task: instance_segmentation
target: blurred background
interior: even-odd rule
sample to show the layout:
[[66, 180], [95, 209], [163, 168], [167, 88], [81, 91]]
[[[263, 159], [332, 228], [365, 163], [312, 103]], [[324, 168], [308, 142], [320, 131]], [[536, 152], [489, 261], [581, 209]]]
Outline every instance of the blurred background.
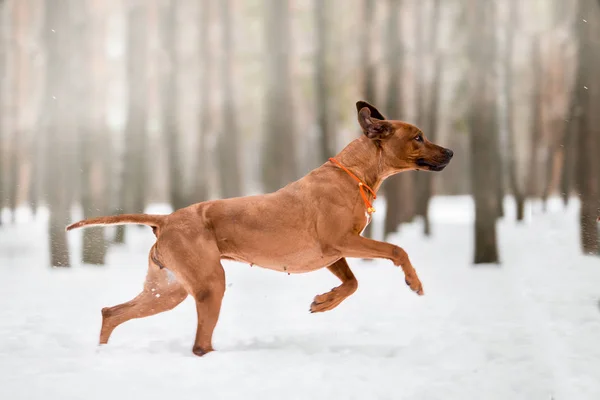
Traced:
[[[369, 228], [364, 234], [381, 239], [418, 219], [424, 236], [430, 235], [429, 204], [434, 196], [468, 196], [474, 203], [474, 263], [498, 263], [496, 221], [509, 217], [526, 224], [532, 210], [527, 204], [534, 200], [542, 213], [548, 198], [578, 203], [580, 252], [598, 255], [598, 214], [600, 197], [600, 0], [122, 0], [0, 0], [0, 232], [16, 224], [18, 209], [26, 208], [34, 220], [43, 209], [48, 219], [48, 264], [66, 267], [74, 262], [64, 227], [78, 217], [144, 212], [150, 204], [165, 204], [172, 210], [205, 200], [274, 191], [325, 162], [360, 134], [354, 102], [366, 99], [390, 119], [402, 119], [420, 127], [429, 139], [454, 150], [455, 157], [444, 173], [408, 172], [387, 180], [378, 199], [380, 224]], [[129, 241], [125, 230], [93, 228], [83, 232], [82, 262], [103, 265], [109, 246]], [[507, 201], [516, 212], [505, 215]]]

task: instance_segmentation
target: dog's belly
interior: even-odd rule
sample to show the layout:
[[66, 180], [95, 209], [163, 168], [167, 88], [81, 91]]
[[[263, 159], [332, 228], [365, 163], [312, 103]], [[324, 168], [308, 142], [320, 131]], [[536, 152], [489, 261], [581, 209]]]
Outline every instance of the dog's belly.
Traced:
[[291, 252], [287, 254], [276, 257], [258, 254], [252, 256], [240, 254], [227, 254], [222, 257], [224, 258], [276, 271], [291, 273], [304, 273], [314, 271], [329, 266], [341, 258], [339, 253], [324, 254], [320, 249], [306, 249], [296, 252]]

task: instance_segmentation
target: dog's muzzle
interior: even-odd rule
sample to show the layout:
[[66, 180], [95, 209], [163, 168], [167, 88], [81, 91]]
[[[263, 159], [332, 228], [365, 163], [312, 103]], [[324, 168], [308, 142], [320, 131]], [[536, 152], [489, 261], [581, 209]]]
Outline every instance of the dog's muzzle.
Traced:
[[436, 160], [427, 160], [423, 158], [419, 158], [416, 163], [418, 167], [426, 167], [428, 170], [437, 172], [441, 171], [448, 165], [454, 154], [452, 150], [448, 149], [444, 149], [442, 152], [444, 158], [443, 161], [439, 162]]

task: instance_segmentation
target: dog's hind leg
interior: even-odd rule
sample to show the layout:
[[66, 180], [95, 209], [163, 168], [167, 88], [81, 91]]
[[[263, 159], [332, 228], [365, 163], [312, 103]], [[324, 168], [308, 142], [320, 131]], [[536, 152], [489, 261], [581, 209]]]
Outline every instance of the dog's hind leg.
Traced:
[[116, 327], [129, 320], [136, 318], [141, 318], [153, 315], [173, 309], [187, 297], [187, 293], [182, 284], [177, 281], [172, 273], [166, 269], [161, 269], [153, 262], [151, 257], [149, 257], [149, 268], [143, 290], [140, 294], [130, 301], [113, 307], [102, 308], [102, 326], [99, 340], [100, 344], [106, 344], [111, 334]]
[[333, 264], [327, 267], [332, 273], [342, 281], [342, 284], [328, 292], [320, 295], [315, 296], [314, 300], [310, 308], [311, 313], [328, 311], [336, 307], [345, 299], [354, 293], [357, 289], [358, 283], [354, 275], [350, 269], [345, 258], [342, 258]]
[[220, 260], [221, 256], [217, 245], [209, 233], [201, 232], [197, 235], [192, 235], [197, 239], [192, 243], [188, 240], [189, 234], [184, 236], [179, 232], [165, 232], [161, 238], [161, 261], [164, 261], [167, 268], [172, 268], [188, 294], [194, 298], [197, 310], [197, 330], [193, 348], [193, 353], [200, 356], [213, 351], [212, 340], [213, 333], [219, 318], [222, 301], [225, 290], [225, 273]]
[[212, 346], [212, 336], [218, 320], [225, 289], [225, 276], [223, 268], [220, 262], [213, 267], [217, 275], [197, 288], [193, 295], [196, 301], [198, 320], [197, 330], [193, 349], [193, 353], [200, 356], [214, 350]]

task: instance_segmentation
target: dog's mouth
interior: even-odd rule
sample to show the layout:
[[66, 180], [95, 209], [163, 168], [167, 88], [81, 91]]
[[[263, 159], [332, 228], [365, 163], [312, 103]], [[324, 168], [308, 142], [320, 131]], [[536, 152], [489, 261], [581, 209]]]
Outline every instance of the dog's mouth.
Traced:
[[419, 158], [416, 163], [418, 167], [425, 167], [427, 170], [437, 172], [442, 171], [448, 164], [448, 162], [444, 163], [434, 163], [426, 160], [422, 158]]

